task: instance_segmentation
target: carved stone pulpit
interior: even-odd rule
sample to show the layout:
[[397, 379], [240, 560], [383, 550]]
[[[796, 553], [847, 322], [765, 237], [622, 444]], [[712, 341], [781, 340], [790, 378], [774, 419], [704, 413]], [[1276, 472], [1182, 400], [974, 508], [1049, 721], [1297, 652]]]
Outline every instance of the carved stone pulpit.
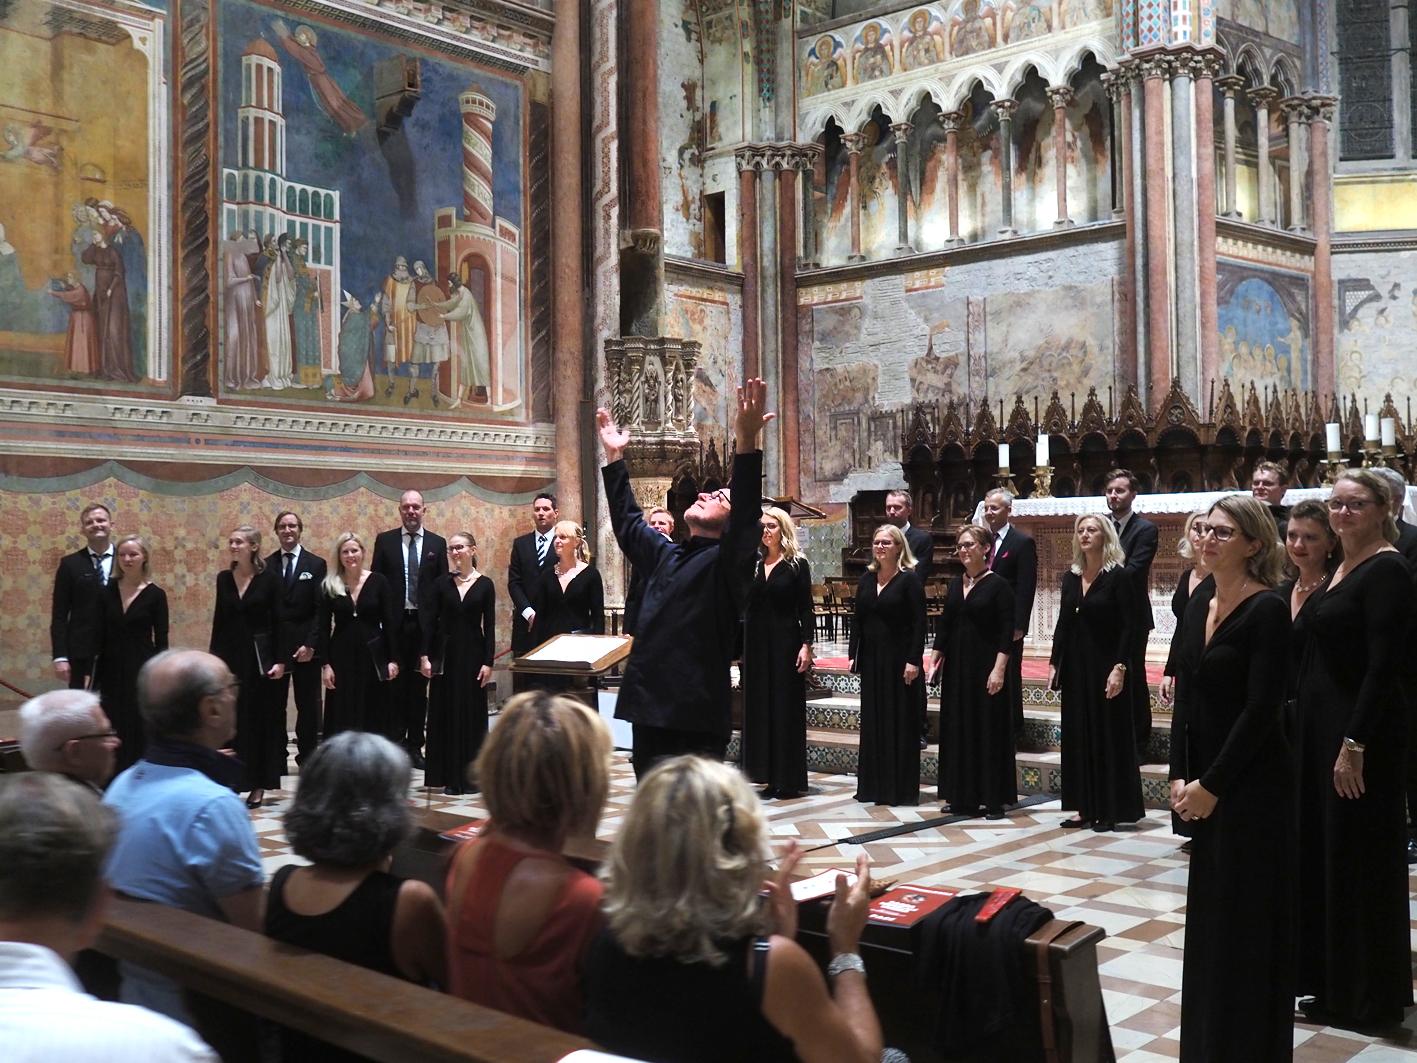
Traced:
[[636, 499], [643, 508], [665, 504], [674, 477], [681, 469], [698, 461], [699, 441], [693, 425], [692, 384], [700, 350], [699, 341], [662, 337], [627, 336], [605, 339], [606, 375], [615, 422], [630, 432], [631, 440], [625, 454]]

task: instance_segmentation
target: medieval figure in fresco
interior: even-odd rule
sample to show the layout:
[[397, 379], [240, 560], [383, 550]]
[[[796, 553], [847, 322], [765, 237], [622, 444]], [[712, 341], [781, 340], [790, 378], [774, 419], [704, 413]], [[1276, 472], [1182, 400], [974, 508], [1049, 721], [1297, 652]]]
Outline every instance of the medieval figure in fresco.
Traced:
[[409, 375], [406, 367], [412, 358], [413, 340], [416, 323], [415, 313], [409, 307], [409, 295], [412, 289], [412, 278], [409, 273], [406, 258], [399, 256], [395, 259], [393, 271], [385, 281], [380, 299], [385, 330], [384, 337], [385, 372], [390, 376], [383, 396], [391, 397], [395, 387], [394, 375]]
[[292, 336], [292, 321], [296, 292], [295, 274], [290, 259], [290, 235], [282, 232], [276, 240], [275, 255], [266, 269], [262, 285], [260, 302], [264, 319], [264, 333], [266, 340], [267, 372], [262, 386], [277, 390], [293, 387], [294, 351]]
[[77, 273], [71, 271], [63, 278], [57, 278], [49, 294], [64, 303], [69, 309], [70, 314], [65, 343], [65, 369], [72, 374], [91, 377], [99, 372], [101, 364], [91, 296], [88, 290], [81, 284]]
[[[409, 311], [415, 316], [414, 337], [410, 368], [410, 387], [403, 400], [405, 406], [421, 394], [417, 380], [431, 381], [441, 364], [447, 362], [449, 357], [449, 343], [448, 326], [436, 305], [448, 299], [446, 294], [431, 275], [422, 261], [415, 261], [411, 288], [407, 296]], [[430, 386], [433, 405], [438, 405], [437, 391]]]
[[101, 369], [100, 376], [108, 381], [136, 382], [130, 336], [130, 318], [126, 277], [123, 258], [117, 250], [107, 243], [104, 233], [101, 229], [93, 234], [92, 242], [83, 255], [84, 262], [95, 267], [94, 313], [99, 342]]
[[893, 61], [889, 43], [881, 41], [881, 28], [879, 23], [871, 22], [864, 26], [853, 53], [853, 64], [856, 83], [860, 83], [888, 76], [893, 73]]
[[963, 0], [962, 15], [956, 19], [951, 34], [951, 55], [957, 58], [989, 50], [995, 46], [996, 40], [992, 11], [987, 14], [981, 14], [979, 0]]
[[815, 95], [844, 87], [847, 83], [847, 73], [845, 59], [838, 54], [838, 41], [831, 34], [825, 34], [819, 40], [815, 48], [809, 54], [805, 75], [805, 95]]
[[490, 371], [490, 352], [484, 321], [472, 291], [454, 274], [448, 280], [449, 299], [432, 305], [447, 323], [451, 344], [452, 355], [457, 367], [455, 394], [449, 397], [454, 408], [461, 403], [466, 395], [472, 402], [484, 403], [489, 401]]
[[34, 119], [27, 128], [15, 123], [8, 123], [0, 134], [4, 141], [4, 150], [0, 152], [0, 161], [11, 162], [25, 162], [59, 171], [62, 150], [59, 145], [45, 143], [52, 135], [53, 129]]
[[71, 249], [75, 264], [75, 270], [78, 274], [83, 285], [91, 291], [94, 283], [94, 268], [82, 262], [83, 252], [92, 244], [92, 236], [99, 226], [99, 220], [97, 210], [86, 203], [75, 204], [71, 213], [75, 223], [75, 228], [71, 238]]
[[1009, 42], [1013, 43], [1045, 36], [1049, 33], [1047, 15], [1043, 7], [1037, 4], [1026, 4], [1015, 12], [1010, 28]]
[[944, 48], [942, 28], [937, 22], [932, 24], [931, 13], [925, 9], [917, 9], [910, 16], [901, 51], [901, 66], [904, 71], [914, 70], [944, 61]]
[[296, 239], [290, 260], [295, 282], [295, 295], [293, 311], [294, 348], [296, 369], [294, 387], [317, 388], [322, 385], [322, 358], [320, 321], [323, 305], [317, 273], [308, 266], [309, 247], [306, 239]]
[[339, 329], [338, 356], [339, 374], [331, 378], [329, 397], [342, 402], [366, 401], [375, 395], [371, 366], [376, 345], [375, 333], [380, 315], [379, 296], [375, 296], [367, 309], [362, 308], [356, 297], [346, 291], [342, 305], [346, 309]]
[[1112, 13], [1110, 0], [1066, 0], [1062, 9], [1062, 23], [1065, 28], [1074, 28], [1092, 22], [1110, 18]]
[[259, 253], [260, 245], [253, 230], [244, 234], [234, 233], [222, 243], [221, 252], [223, 287], [223, 381], [228, 391], [260, 387], [257, 299], [259, 278], [251, 272], [250, 257]]
[[348, 97], [328, 72], [324, 61], [317, 50], [318, 38], [309, 25], [299, 25], [292, 35], [283, 20], [278, 19], [271, 25], [282, 47], [296, 62], [307, 76], [314, 99], [322, 111], [348, 135], [356, 134], [369, 119]]
[[140, 379], [147, 375], [146, 339], [147, 259], [144, 243], [132, 219], [126, 212], [109, 201], [90, 198], [86, 203], [96, 214], [98, 227], [102, 230], [108, 243], [118, 251], [123, 261], [127, 288], [136, 297], [129, 314], [130, 348], [133, 353], [133, 369]]

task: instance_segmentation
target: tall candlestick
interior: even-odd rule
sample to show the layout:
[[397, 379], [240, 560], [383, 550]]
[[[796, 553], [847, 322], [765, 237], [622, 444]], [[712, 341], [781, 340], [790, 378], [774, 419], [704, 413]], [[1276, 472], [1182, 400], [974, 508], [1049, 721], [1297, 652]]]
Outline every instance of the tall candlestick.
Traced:
[[1381, 444], [1386, 447], [1396, 445], [1396, 422], [1394, 417], [1383, 417], [1380, 422], [1381, 438]]
[[1035, 464], [1040, 467], [1050, 465], [1050, 437], [1048, 433], [1044, 432], [1038, 435], [1036, 450], [1036, 457]]
[[1377, 442], [1379, 438], [1379, 416], [1375, 413], [1367, 413], [1364, 417], [1364, 436], [1365, 442]]
[[998, 449], [998, 455], [999, 471], [1006, 474], [1010, 471], [1011, 463], [1010, 445], [1006, 443], [1000, 443]]
[[1328, 452], [1333, 453], [1341, 451], [1341, 442], [1340, 427], [1338, 423], [1330, 422], [1325, 424], [1326, 438], [1326, 448]]

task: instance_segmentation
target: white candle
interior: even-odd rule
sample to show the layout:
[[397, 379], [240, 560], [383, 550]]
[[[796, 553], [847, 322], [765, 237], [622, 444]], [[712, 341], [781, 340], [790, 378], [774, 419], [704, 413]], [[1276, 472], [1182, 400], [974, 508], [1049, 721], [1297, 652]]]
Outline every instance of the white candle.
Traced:
[[1006, 474], [1010, 472], [1011, 462], [1010, 445], [1006, 443], [1000, 443], [998, 449], [998, 462], [1000, 472]]
[[1326, 423], [1326, 448], [1329, 453], [1339, 452], [1341, 448], [1340, 427], [1338, 423]]
[[1379, 419], [1377, 414], [1373, 413], [1365, 414], [1364, 421], [1364, 436], [1365, 442], [1376, 442], [1379, 437]]
[[1380, 422], [1381, 432], [1381, 442], [1383, 446], [1395, 446], [1396, 442], [1396, 425], [1395, 418], [1391, 417], [1383, 417]]
[[1050, 465], [1050, 435], [1045, 432], [1038, 435], [1036, 450], [1036, 465], [1041, 467]]

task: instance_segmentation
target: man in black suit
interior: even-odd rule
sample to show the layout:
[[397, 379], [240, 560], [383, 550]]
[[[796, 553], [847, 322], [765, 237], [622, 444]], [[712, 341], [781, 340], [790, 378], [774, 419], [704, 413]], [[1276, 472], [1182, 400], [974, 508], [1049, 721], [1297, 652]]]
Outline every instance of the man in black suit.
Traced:
[[[894, 489], [887, 492], [885, 502], [886, 522], [900, 528], [916, 561], [913, 572], [923, 588], [928, 590], [928, 581], [933, 565], [933, 538], [929, 532], [910, 523], [914, 505], [907, 489]], [[927, 748], [929, 735], [928, 716], [928, 692], [925, 684], [918, 685], [917, 709], [920, 732], [919, 744], [921, 749]]]
[[[1401, 473], [1388, 467], [1374, 467], [1370, 471], [1382, 477], [1388, 485], [1391, 496], [1390, 510], [1398, 531], [1398, 537], [1394, 544], [1417, 576], [1417, 526], [1410, 525], [1403, 518], [1407, 484]], [[1409, 743], [1409, 748], [1417, 748], [1417, 743]]]
[[322, 704], [321, 667], [314, 654], [318, 639], [318, 611], [322, 582], [328, 573], [325, 560], [301, 547], [303, 523], [298, 514], [285, 510], [275, 518], [274, 529], [280, 547], [266, 558], [266, 567], [279, 575], [283, 586], [283, 596], [279, 607], [276, 652], [287, 665], [283, 677], [276, 681], [280, 689], [275, 701], [284, 709], [290, 687], [295, 686], [297, 763], [301, 764], [317, 745], [320, 735]]
[[1029, 629], [1036, 589], [1037, 571], [1037, 556], [1035, 540], [1011, 524], [1012, 493], [999, 487], [986, 494], [983, 507], [984, 522], [994, 536], [989, 563], [990, 570], [1004, 577], [1013, 588], [1015, 597], [1015, 625], [1010, 653], [1007, 680], [1016, 741], [1021, 737], [1024, 724], [1021, 673], [1024, 639]]
[[[544, 491], [536, 494], [532, 504], [533, 531], [514, 538], [508, 565], [507, 590], [512, 603], [512, 623], [511, 650], [514, 658], [535, 648], [542, 640], [535, 633], [536, 599], [543, 571], [555, 567], [556, 561], [552, 540], [554, 527], [559, 519], [557, 499], [553, 494]], [[513, 691], [529, 688], [530, 678], [513, 672]]]
[[1268, 506], [1276, 522], [1281, 545], [1285, 542], [1289, 508], [1282, 504], [1289, 485], [1289, 475], [1282, 465], [1272, 461], [1261, 461], [1253, 468], [1251, 489], [1253, 496]]
[[85, 547], [62, 558], [57, 569], [52, 596], [51, 637], [53, 663], [56, 677], [74, 690], [91, 687], [96, 659], [101, 648], [102, 632], [102, 610], [101, 593], [112, 575], [114, 556], [111, 541], [113, 526], [111, 511], [104, 504], [94, 503], [86, 506], [80, 513], [80, 529], [88, 543]]
[[394, 587], [403, 589], [404, 601], [403, 618], [398, 635], [398, 677], [393, 680], [393, 732], [388, 738], [403, 745], [416, 768], [424, 768], [425, 762], [422, 753], [427, 706], [427, 681], [419, 670], [422, 647], [422, 636], [418, 619], [419, 602], [434, 580], [448, 572], [446, 539], [422, 527], [427, 510], [421, 493], [410, 489], [401, 496], [399, 506], [401, 527], [381, 532], [376, 537], [371, 570], [383, 575]]
[[630, 438], [603, 408], [597, 411], [597, 424], [607, 463], [602, 470], [615, 537], [633, 566], [647, 575], [638, 635], [626, 666], [614, 715], [633, 724], [633, 763], [638, 780], [661, 759], [689, 752], [723, 759], [730, 736], [730, 663], [735, 654], [734, 628], [745, 604], [754, 556], [760, 541], [762, 452], [758, 449], [761, 430], [776, 415], [764, 412], [766, 387], [760, 379], [750, 379], [739, 389], [735, 428], [736, 449], [731, 483], [736, 489], [701, 493], [684, 515], [690, 538], [678, 545], [649, 527], [632, 493], [628, 471], [621, 458]]
[[1114, 469], [1107, 474], [1105, 485], [1106, 503], [1126, 557], [1125, 567], [1131, 578], [1136, 602], [1138, 637], [1126, 667], [1132, 679], [1130, 686], [1133, 710], [1134, 730], [1138, 763], [1144, 763], [1151, 730], [1150, 692], [1146, 672], [1146, 648], [1154, 623], [1149, 594], [1151, 566], [1158, 548], [1158, 530], [1155, 524], [1133, 512], [1132, 508], [1140, 483], [1133, 473], [1124, 469]]
[[[1406, 498], [1406, 481], [1399, 471], [1385, 467], [1374, 467], [1370, 471], [1382, 477], [1390, 491], [1390, 511], [1398, 530], [1398, 538], [1393, 544], [1407, 561], [1409, 568], [1417, 580], [1417, 528], [1405, 522], [1402, 515]], [[1417, 743], [1409, 737], [1407, 748], [1406, 788], [1409, 823], [1409, 839], [1407, 847], [1407, 863], [1417, 865]], [[1410, 654], [1407, 659], [1406, 674], [1407, 678], [1409, 729], [1417, 725], [1417, 672], [1417, 663]]]
[[[626, 595], [622, 633], [633, 636], [636, 632], [639, 614], [643, 596], [645, 577], [641, 571], [631, 566], [630, 580]], [[661, 505], [652, 508], [646, 516], [646, 524], [672, 542], [675, 523], [672, 513]]]

